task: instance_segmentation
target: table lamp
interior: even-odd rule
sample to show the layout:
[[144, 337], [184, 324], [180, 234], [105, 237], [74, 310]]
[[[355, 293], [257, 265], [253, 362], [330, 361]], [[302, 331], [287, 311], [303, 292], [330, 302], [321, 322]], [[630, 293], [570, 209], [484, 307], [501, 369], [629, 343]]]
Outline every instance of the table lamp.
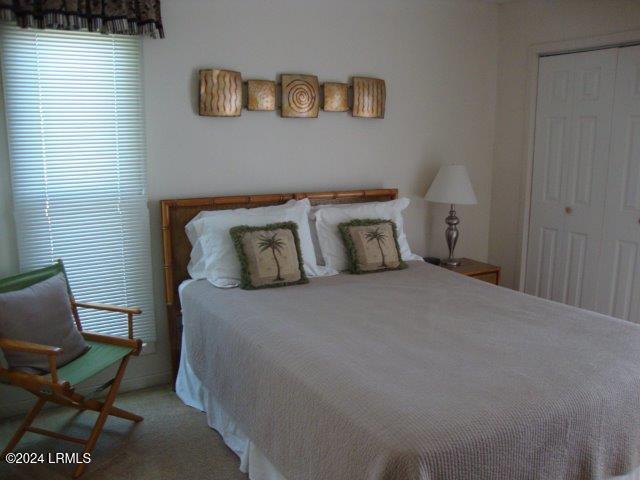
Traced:
[[445, 220], [448, 226], [445, 232], [449, 253], [449, 257], [441, 263], [447, 266], [457, 266], [461, 264], [460, 260], [454, 257], [454, 251], [459, 235], [457, 225], [461, 222], [456, 215], [455, 204], [477, 204], [477, 199], [465, 166], [463, 165], [445, 165], [440, 168], [424, 199], [430, 202], [451, 204], [449, 215]]

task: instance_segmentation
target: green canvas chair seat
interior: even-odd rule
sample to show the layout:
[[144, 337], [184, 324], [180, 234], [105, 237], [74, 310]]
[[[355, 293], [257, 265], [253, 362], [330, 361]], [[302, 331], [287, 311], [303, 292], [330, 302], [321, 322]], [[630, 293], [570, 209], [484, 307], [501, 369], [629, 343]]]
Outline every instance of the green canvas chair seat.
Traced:
[[[77, 302], [72, 294], [62, 261], [58, 261], [49, 266], [0, 280], [0, 293], [20, 290], [46, 280], [60, 273], [64, 274], [73, 316], [76, 324], [89, 348], [85, 353], [58, 368], [55, 363], [49, 363], [52, 372], [45, 374], [5, 368], [0, 364], [0, 382], [22, 388], [34, 394], [38, 399], [1, 454], [0, 460], [14, 448], [26, 432], [32, 432], [84, 445], [84, 453], [91, 453], [96, 443], [108, 416], [115, 416], [137, 422], [142, 421], [142, 417], [114, 406], [114, 400], [125, 372], [129, 358], [133, 355], [139, 355], [142, 345], [142, 340], [133, 338], [133, 316], [142, 313], [136, 308]], [[82, 439], [30, 426], [46, 402], [50, 402], [83, 410], [92, 410], [100, 413], [88, 438]], [[128, 338], [106, 335], [83, 331], [78, 311], [78, 307], [127, 314]], [[115, 375], [112, 379], [101, 386], [97, 391], [108, 389], [107, 397], [102, 401], [79, 394], [75, 390], [76, 385], [115, 365], [118, 365]], [[14, 339], [0, 338], [0, 348], [45, 355], [53, 360], [60, 354], [60, 349], [55, 346], [35, 344]], [[76, 478], [83, 474], [87, 464], [81, 462], [77, 464], [72, 476]]]
[[87, 352], [57, 370], [59, 378], [68, 382], [73, 386], [92, 377], [117, 362], [132, 352], [132, 348], [91, 341], [86, 341], [90, 348]]
[[[90, 378], [106, 369], [120, 360], [132, 352], [131, 348], [117, 345], [113, 345], [92, 341], [86, 341], [90, 348], [88, 351], [76, 359], [57, 369], [58, 377], [62, 380], [69, 382], [70, 385], [74, 386], [81, 382]], [[0, 383], [8, 384], [10, 382], [6, 379], [0, 379]], [[50, 377], [48, 373], [42, 376]]]

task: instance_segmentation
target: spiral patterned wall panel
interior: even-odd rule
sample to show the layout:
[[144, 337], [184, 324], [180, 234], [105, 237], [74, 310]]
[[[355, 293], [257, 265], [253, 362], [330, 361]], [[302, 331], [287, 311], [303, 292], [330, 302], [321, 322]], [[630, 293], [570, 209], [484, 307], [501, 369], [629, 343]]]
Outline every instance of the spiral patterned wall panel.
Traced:
[[319, 84], [316, 76], [308, 75], [302, 75], [282, 74], [282, 117], [309, 118], [314, 118], [318, 116], [319, 106]]
[[299, 113], [305, 113], [311, 110], [315, 104], [316, 100], [316, 95], [310, 82], [299, 79], [291, 81], [288, 85], [288, 101], [290, 108]]
[[242, 109], [242, 80], [240, 72], [226, 70], [210, 69], [208, 70], [200, 70], [200, 84], [199, 111], [200, 115], [209, 116], [220, 116], [225, 117], [240, 116]]

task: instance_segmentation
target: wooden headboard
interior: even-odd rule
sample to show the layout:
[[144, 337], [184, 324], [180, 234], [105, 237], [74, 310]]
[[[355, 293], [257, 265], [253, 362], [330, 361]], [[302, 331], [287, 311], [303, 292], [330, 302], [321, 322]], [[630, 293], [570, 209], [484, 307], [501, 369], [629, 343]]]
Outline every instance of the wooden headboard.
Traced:
[[190, 258], [191, 246], [185, 231], [186, 224], [202, 210], [219, 210], [241, 208], [251, 208], [281, 204], [293, 199], [309, 199], [312, 205], [343, 203], [352, 203], [393, 200], [397, 198], [397, 189], [366, 189], [362, 190], [319, 192], [305, 192], [251, 195], [225, 196], [161, 200], [162, 233], [164, 265], [165, 298], [169, 327], [169, 332], [174, 379], [178, 368], [181, 342], [181, 308], [179, 303], [178, 288], [181, 282], [189, 277], [187, 267]]

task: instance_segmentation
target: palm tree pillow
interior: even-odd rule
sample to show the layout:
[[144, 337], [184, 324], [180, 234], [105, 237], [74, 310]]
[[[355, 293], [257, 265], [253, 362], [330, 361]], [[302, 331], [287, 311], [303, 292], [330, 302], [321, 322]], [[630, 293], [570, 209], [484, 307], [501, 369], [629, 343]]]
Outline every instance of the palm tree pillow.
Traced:
[[347, 250], [348, 264], [348, 271], [355, 274], [389, 270], [395, 270], [407, 268], [407, 264], [402, 260], [398, 243], [396, 226], [393, 221], [381, 219], [355, 219], [351, 221], [339, 224], [338, 227]]
[[241, 267], [241, 278], [240, 287], [244, 289], [253, 289], [284, 286], [308, 283], [308, 279], [305, 273], [296, 222], [282, 222], [260, 226], [237, 226], [230, 229], [230, 233], [236, 250]]

